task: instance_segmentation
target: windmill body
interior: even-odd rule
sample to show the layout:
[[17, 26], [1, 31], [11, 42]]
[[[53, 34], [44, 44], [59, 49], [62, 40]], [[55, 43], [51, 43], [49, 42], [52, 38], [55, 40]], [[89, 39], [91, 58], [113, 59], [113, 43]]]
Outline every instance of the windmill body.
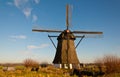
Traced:
[[[77, 68], [79, 67], [79, 63], [80, 63], [77, 56], [76, 51], [77, 46], [78, 46], [82, 39], [88, 35], [95, 35], [93, 34], [97, 35], [95, 34], [99, 35], [103, 34], [102, 32], [98, 32], [97, 30], [97, 32], [93, 31], [70, 31], [69, 28], [70, 23], [69, 20], [69, 5], [67, 5], [66, 8], [66, 28], [67, 26], [66, 30], [62, 31], [63, 30], [55, 30], [45, 29], [47, 30], [43, 29], [32, 29], [32, 31], [41, 32], [56, 32], [61, 34], [58, 36], [48, 36], [56, 49], [56, 53], [53, 61], [54, 64], [59, 64], [60, 66], [60, 68], [69, 68], [67, 69]], [[55, 45], [51, 38], [52, 37], [57, 37], [58, 43], [56, 48]], [[77, 45], [76, 47], [74, 42], [76, 38], [81, 38]], [[75, 36], [75, 34], [80, 34], [80, 36]]]
[[70, 68], [69, 64], [70, 65], [73, 66], [71, 65], [76, 65], [77, 64], [78, 65], [80, 63], [77, 57], [76, 50], [75, 49], [74, 40], [77, 38], [72, 34], [74, 33], [72, 33], [68, 30], [63, 31], [60, 35], [59, 35], [57, 39], [58, 41], [57, 48], [54, 60], [53, 61], [54, 64], [61, 64], [63, 69], [65, 66], [63, 66], [67, 64], [68, 68]]

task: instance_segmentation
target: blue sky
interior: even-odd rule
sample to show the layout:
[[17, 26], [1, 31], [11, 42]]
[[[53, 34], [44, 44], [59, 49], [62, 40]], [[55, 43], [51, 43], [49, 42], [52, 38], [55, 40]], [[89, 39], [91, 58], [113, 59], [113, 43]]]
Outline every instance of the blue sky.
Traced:
[[[101, 38], [87, 38], [83, 39], [83, 40], [77, 49], [77, 54], [80, 61], [81, 62], [94, 62], [95, 58], [101, 57], [107, 54], [112, 54], [116, 55], [120, 57], [120, 28], [120, 0], [0, 0], [0, 36], [1, 34], [0, 41], [0, 63], [18, 62], [22, 62], [27, 58], [31, 58], [36, 60], [40, 62], [47, 62], [52, 63], [56, 51], [52, 44], [47, 36], [49, 33], [42, 33], [32, 32], [32, 28], [34, 27], [38, 27], [42, 29], [54, 29], [63, 30], [66, 28], [65, 25], [66, 4], [71, 4], [72, 6], [72, 26], [70, 26], [70, 29], [73, 30], [98, 31], [102, 31], [103, 33], [103, 37]], [[53, 38], [54, 41], [57, 45], [57, 41], [56, 38]], [[59, 35], [57, 34], [52, 34], [50, 33], [50, 35]], [[75, 40], [78, 41], [79, 39]]]

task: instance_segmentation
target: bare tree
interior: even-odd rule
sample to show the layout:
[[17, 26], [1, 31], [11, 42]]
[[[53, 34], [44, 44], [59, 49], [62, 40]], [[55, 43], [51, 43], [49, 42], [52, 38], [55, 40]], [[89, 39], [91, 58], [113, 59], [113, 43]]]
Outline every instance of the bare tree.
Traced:
[[106, 73], [109, 73], [120, 72], [119, 70], [120, 68], [120, 58], [118, 56], [114, 55], [106, 55], [102, 58], [98, 58], [100, 59], [96, 60], [96, 63], [103, 64], [106, 68]]
[[118, 72], [120, 67], [119, 57], [118, 57], [114, 55], [106, 55], [103, 59], [105, 67], [106, 65], [107, 73], [109, 73]]
[[24, 63], [25, 67], [38, 67], [39, 66], [39, 62], [36, 61], [32, 59], [25, 59], [23, 63]]

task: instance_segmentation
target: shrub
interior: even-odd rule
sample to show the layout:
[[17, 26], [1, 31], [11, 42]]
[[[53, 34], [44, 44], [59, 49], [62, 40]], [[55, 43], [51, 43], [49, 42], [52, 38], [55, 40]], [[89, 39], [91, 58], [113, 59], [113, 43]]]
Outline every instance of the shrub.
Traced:
[[15, 70], [24, 70], [25, 68], [25, 67], [21, 65], [19, 66], [14, 67], [17, 69]]
[[120, 70], [117, 68], [120, 68], [120, 62], [118, 57], [116, 56], [110, 55], [108, 55], [103, 58], [104, 60], [104, 65], [106, 66], [107, 72], [108, 73], [118, 72]]
[[28, 59], [24, 60], [24, 66], [27, 67], [39, 67], [39, 62], [36, 61], [32, 59]]
[[3, 69], [3, 66], [0, 66], [0, 69]]
[[39, 65], [42, 67], [47, 67], [49, 64], [47, 62], [43, 62]]
[[96, 63], [100, 65], [98, 66], [104, 65], [106, 68], [106, 73], [113, 73], [120, 72], [119, 68], [120, 70], [120, 58], [118, 56], [112, 55], [105, 55], [104, 57], [97, 60]]

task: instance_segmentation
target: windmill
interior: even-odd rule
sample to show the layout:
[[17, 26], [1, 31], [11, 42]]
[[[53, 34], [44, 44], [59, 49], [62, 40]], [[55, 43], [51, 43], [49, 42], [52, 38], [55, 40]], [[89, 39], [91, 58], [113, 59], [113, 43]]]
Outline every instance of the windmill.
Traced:
[[[35, 28], [37, 29], [32, 29], [32, 31], [41, 32], [49, 32], [47, 33], [51, 32], [60, 33], [59, 36], [52, 36], [48, 35], [48, 36], [56, 49], [56, 53], [53, 61], [54, 64], [59, 64], [60, 66], [60, 68], [66, 68], [70, 69], [78, 67], [76, 68], [78, 68], [80, 63], [77, 56], [76, 51], [76, 49], [82, 40], [84, 38], [88, 36], [86, 35], [97, 35], [95, 34], [99, 35], [103, 34], [102, 32], [90, 31], [71, 31], [69, 30], [70, 22], [69, 18], [70, 18], [69, 10], [70, 6], [68, 5], [66, 5], [66, 29], [64, 30], [57, 30], [43, 29], [39, 29]], [[52, 37], [57, 37], [58, 42], [57, 44], [57, 48], [55, 45], [52, 39], [50, 38]], [[74, 42], [76, 38], [80, 38], [80, 39], [77, 45], [75, 47], [75, 43]], [[75, 34], [79, 34], [81, 35], [76, 35], [75, 37]]]

